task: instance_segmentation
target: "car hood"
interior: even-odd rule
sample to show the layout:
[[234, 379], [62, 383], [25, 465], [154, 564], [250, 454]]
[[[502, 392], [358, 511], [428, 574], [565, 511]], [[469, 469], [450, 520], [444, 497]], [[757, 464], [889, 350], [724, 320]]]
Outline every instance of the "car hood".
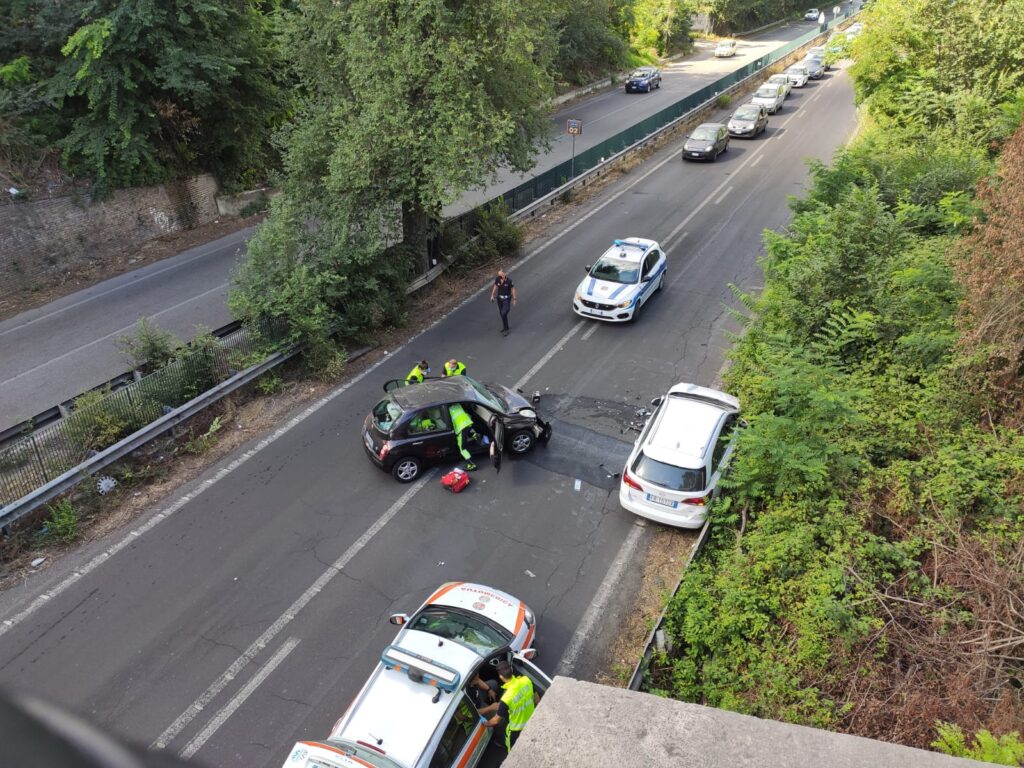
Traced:
[[489, 382], [485, 385], [489, 391], [500, 399], [505, 406], [507, 414], [515, 414], [524, 408], [528, 408], [532, 409], [532, 405], [522, 396], [516, 392], [502, 385]]
[[752, 118], [731, 118], [729, 121], [729, 125], [734, 126], [740, 126], [747, 127], [751, 126], [755, 124], [756, 120]]
[[[584, 298], [592, 300], [610, 303], [617, 303], [632, 299], [636, 293], [639, 286], [635, 284], [621, 283], [602, 280], [588, 276], [582, 280], [577, 289], [578, 293]], [[691, 147], [691, 142], [686, 142], [686, 149], [704, 149], [711, 145], [707, 142], [703, 142], [698, 146]]]
[[643, 83], [649, 81], [651, 76], [645, 76], [643, 77], [631, 77], [627, 79], [627, 82], [636, 84], [637, 83]]

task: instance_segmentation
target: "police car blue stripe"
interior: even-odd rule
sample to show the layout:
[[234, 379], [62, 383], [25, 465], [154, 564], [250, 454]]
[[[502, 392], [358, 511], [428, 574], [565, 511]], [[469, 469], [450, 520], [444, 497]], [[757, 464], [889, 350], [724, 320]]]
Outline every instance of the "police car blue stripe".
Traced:
[[629, 287], [629, 284], [622, 284], [610, 294], [607, 298], [610, 299], [614, 299], [622, 292]]
[[596, 285], [596, 278], [590, 277], [590, 282], [586, 290], [587, 295], [592, 296]]

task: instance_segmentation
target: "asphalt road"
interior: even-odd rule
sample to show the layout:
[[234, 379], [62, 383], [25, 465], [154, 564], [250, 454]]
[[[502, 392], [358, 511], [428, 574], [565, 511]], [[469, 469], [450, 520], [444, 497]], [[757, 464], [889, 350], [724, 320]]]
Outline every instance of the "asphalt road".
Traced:
[[[620, 469], [634, 434], [621, 431], [635, 409], [680, 380], [712, 385], [723, 363], [732, 283], [747, 291], [759, 287], [762, 230], [787, 225], [787, 196], [805, 188], [805, 157], [828, 160], [856, 124], [852, 90], [841, 71], [794, 93], [761, 139], [734, 143], [714, 165], [683, 164], [676, 143], [606, 187], [535, 244], [511, 273], [521, 298], [512, 315], [512, 334], [503, 339], [485, 288], [379, 364], [210, 471], [127, 530], [90, 544], [0, 596], [0, 683], [55, 700], [131, 740], [190, 755], [202, 765], [253, 768], [281, 765], [294, 740], [323, 737], [363, 683], [395, 629], [386, 622], [390, 612], [413, 610], [440, 582], [472, 579], [525, 598], [538, 615], [539, 663], [549, 671], [588, 678], [603, 647], [615, 637], [616, 617], [628, 612], [651, 528], [618, 507], [616, 483], [599, 465]], [[483, 467], [465, 492], [455, 497], [439, 487], [437, 471], [412, 486], [401, 486], [370, 463], [361, 448], [360, 424], [388, 378], [404, 374], [421, 355], [437, 364], [455, 354], [480, 378], [544, 393], [539, 409], [556, 423], [551, 444], [518, 461], [507, 459], [500, 474]], [[634, 325], [611, 326], [578, 319], [570, 310], [571, 295], [587, 264], [617, 236], [652, 236], [668, 248], [668, 284]]]
[[[130, 331], [139, 317], [145, 314], [181, 338], [191, 338], [198, 323], [215, 329], [231, 320], [225, 304], [232, 268], [242, 253], [250, 228], [168, 259], [99, 284], [0, 323], [0, 430], [13, 426], [114, 377], [130, 367], [115, 345], [117, 337]], [[736, 58], [713, 59], [710, 46], [702, 45], [695, 56], [672, 64], [665, 70], [662, 88], [654, 93], [626, 95], [619, 88], [595, 95], [557, 112], [551, 120], [556, 138], [550, 153], [540, 158], [534, 174], [569, 158], [569, 142], [561, 134], [567, 116], [584, 119], [584, 135], [576, 142], [578, 152], [659, 111], [671, 102], [814, 28], [812, 23], [798, 23], [743, 40]], [[463, 211], [518, 184], [520, 178], [505, 174], [486, 189], [468, 192], [449, 212]]]

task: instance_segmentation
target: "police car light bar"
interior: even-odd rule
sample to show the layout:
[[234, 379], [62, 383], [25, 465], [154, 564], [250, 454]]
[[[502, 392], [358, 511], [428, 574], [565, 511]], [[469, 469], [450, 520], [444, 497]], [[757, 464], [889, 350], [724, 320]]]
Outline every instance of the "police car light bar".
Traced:
[[646, 251], [650, 245], [631, 242], [619, 239], [615, 239], [613, 242], [614, 245], [620, 247], [631, 247], [638, 248], [642, 251]]
[[434, 686], [450, 693], [458, 689], [461, 677], [458, 671], [430, 659], [389, 644], [383, 651], [380, 658], [386, 668], [421, 676], [424, 683]]

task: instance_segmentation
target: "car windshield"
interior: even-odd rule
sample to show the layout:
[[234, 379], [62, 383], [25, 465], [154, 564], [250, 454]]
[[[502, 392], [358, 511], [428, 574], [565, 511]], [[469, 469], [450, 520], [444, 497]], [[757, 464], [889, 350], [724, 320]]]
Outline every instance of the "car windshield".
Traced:
[[372, 410], [374, 424], [384, 432], [389, 432], [395, 423], [400, 419], [404, 412], [393, 400], [386, 398], [378, 403]]
[[654, 484], [670, 490], [687, 493], [703, 491], [705, 487], [704, 470], [683, 468], [657, 461], [641, 452], [638, 456], [631, 469], [631, 473], [640, 478]]
[[768, 82], [774, 84], [779, 85], [784, 82], [788, 82], [788, 80], [784, 74], [779, 74], [777, 75], [773, 75], [770, 77]]
[[759, 110], [756, 108], [741, 108], [736, 111], [734, 115], [734, 119], [741, 120], [756, 120], [759, 115]]
[[[639, 267], [637, 263], [612, 257], [604, 256], [595, 264], [590, 273], [591, 277], [611, 282], [622, 283], [637, 283], [639, 276]], [[694, 133], [693, 138], [705, 138], [698, 135], [699, 131]], [[712, 133], [708, 140], [714, 140], [714, 134]]]
[[483, 384], [467, 376], [465, 380], [469, 381], [476, 391], [486, 403], [496, 410], [503, 413], [506, 411], [506, 407], [500, 398]]
[[707, 141], [714, 141], [717, 136], [717, 130], [712, 128], [706, 128], [698, 127], [693, 133], [691, 137], [696, 140]]
[[721, 41], [718, 43], [718, 47], [723, 48], [729, 48], [734, 44], [730, 41]]
[[645, 78], [649, 76], [650, 72], [643, 70], [637, 70], [632, 73], [631, 77], [636, 78]]
[[806, 74], [806, 68], [802, 66], [792, 66], [786, 70], [787, 73], [796, 74]]
[[777, 88], [770, 86], [762, 86], [756, 93], [756, 97], [765, 98], [774, 98], [777, 93]]
[[499, 629], [482, 618], [452, 608], [432, 605], [425, 608], [415, 618], [410, 625], [411, 629], [427, 632], [463, 645], [481, 656], [486, 656], [491, 652], [507, 644], [511, 639], [511, 634]]

